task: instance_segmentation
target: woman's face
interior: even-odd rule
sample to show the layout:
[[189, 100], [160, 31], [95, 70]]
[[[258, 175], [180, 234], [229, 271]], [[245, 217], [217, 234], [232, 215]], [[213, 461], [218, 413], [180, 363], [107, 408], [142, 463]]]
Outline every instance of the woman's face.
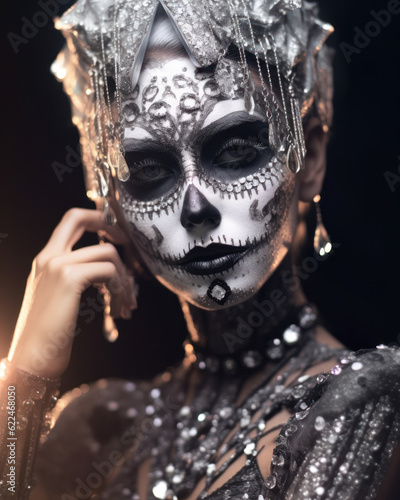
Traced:
[[256, 91], [249, 108], [245, 103], [239, 64], [231, 61], [220, 71], [217, 84], [213, 74], [197, 70], [187, 57], [170, 59], [153, 57], [143, 68], [135, 92], [122, 98], [121, 108], [124, 119], [126, 161], [130, 170], [130, 179], [119, 186], [121, 206], [132, 231], [133, 238], [142, 258], [155, 277], [168, 288], [193, 304], [204, 309], [217, 309], [234, 305], [251, 297], [266, 281], [281, 261], [291, 243], [297, 220], [297, 185], [294, 175], [276, 159], [268, 144], [268, 125], [266, 121], [261, 90]]

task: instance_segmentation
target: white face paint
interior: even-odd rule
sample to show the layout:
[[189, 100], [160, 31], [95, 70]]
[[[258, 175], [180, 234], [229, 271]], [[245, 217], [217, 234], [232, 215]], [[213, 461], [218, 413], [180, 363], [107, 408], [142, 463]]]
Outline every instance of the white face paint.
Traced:
[[155, 277], [168, 288], [193, 304], [205, 309], [218, 309], [242, 302], [258, 291], [283, 259], [292, 240], [297, 221], [297, 193], [295, 177], [275, 157], [268, 145], [268, 133], [261, 91], [255, 93], [251, 114], [247, 112], [240, 83], [242, 79], [237, 63], [229, 63], [225, 81], [219, 74], [218, 84], [211, 73], [198, 72], [188, 58], [159, 61], [143, 69], [134, 95], [123, 101], [126, 159], [131, 172], [129, 181], [120, 184], [120, 200], [125, 215], [130, 224], [141, 257]]

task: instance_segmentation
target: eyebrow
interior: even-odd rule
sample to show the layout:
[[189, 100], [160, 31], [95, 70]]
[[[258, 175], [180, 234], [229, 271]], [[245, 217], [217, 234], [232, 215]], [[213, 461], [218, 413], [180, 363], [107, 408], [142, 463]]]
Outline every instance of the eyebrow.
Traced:
[[128, 138], [123, 141], [124, 148], [128, 153], [133, 152], [143, 151], [150, 150], [164, 150], [168, 149], [155, 138], [148, 138], [142, 139]]
[[268, 125], [268, 121], [259, 115], [251, 115], [244, 111], [236, 111], [226, 115], [211, 123], [202, 129], [197, 131], [198, 136], [197, 141], [204, 142], [208, 140], [217, 134], [222, 131], [233, 129], [245, 123], [258, 123]]
[[[200, 144], [205, 142], [220, 132], [233, 129], [245, 123], [258, 123], [268, 125], [268, 121], [259, 115], [251, 115], [244, 111], [236, 111], [225, 115], [201, 129], [195, 129], [193, 132], [195, 142]], [[123, 144], [127, 153], [133, 152], [154, 151], [161, 151], [170, 152], [172, 148], [170, 146], [162, 144], [156, 137], [142, 139], [128, 138], [124, 140]]]

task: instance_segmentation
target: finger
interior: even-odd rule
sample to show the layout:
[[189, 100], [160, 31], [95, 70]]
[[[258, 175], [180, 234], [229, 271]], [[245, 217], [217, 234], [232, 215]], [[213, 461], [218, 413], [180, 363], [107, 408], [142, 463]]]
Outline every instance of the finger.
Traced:
[[48, 242], [43, 251], [47, 254], [48, 257], [58, 255], [67, 251], [71, 251], [76, 242], [81, 238], [85, 231], [95, 232], [106, 229], [106, 224], [103, 213], [97, 210], [74, 208], [67, 211], [53, 232]]
[[136, 305], [136, 296], [133, 287], [133, 278], [122, 261], [117, 251], [113, 245], [109, 243], [91, 246], [76, 250], [70, 253], [55, 257], [51, 261], [54, 265], [58, 267], [95, 262], [112, 262], [117, 270], [118, 276], [118, 280], [111, 280], [108, 287], [112, 296], [115, 294], [120, 296], [123, 292], [126, 304], [129, 308]]
[[107, 226], [105, 230], [99, 230], [98, 233], [99, 236], [105, 238], [115, 244], [120, 245], [127, 245], [130, 241], [125, 233], [117, 224], [116, 224], [112, 226]]
[[111, 315], [115, 317], [121, 316], [126, 317], [126, 312], [130, 310], [127, 306], [125, 291], [120, 279], [118, 271], [114, 264], [111, 262], [93, 262], [91, 263], [84, 263], [68, 266], [69, 270], [69, 277], [71, 281], [77, 284], [78, 288], [78, 293], [80, 294], [91, 285], [98, 282], [105, 282], [112, 295], [111, 308]]

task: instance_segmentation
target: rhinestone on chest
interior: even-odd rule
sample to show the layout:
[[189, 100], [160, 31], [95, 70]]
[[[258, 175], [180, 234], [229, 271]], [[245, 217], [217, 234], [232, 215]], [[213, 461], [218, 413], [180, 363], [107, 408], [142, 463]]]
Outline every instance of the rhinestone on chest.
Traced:
[[[302, 400], [318, 382], [315, 377], [302, 376], [289, 385], [287, 380], [295, 373], [303, 372], [315, 363], [332, 357], [332, 350], [315, 342], [311, 328], [295, 337], [296, 325], [291, 325], [290, 332], [291, 350], [286, 355], [281, 353], [280, 359], [264, 377], [259, 386], [239, 405], [235, 404], [246, 379], [242, 371], [235, 374], [213, 369], [213, 363], [203, 367], [202, 376], [191, 404], [182, 406], [174, 416], [170, 425], [153, 449], [148, 500], [178, 500], [186, 498], [196, 487], [200, 480], [205, 476], [205, 486], [198, 499], [206, 499], [211, 486], [242, 454], [246, 455], [246, 466], [256, 459], [260, 451], [259, 442], [261, 438], [278, 429], [268, 425], [268, 421], [284, 408], [306, 414], [307, 408], [301, 406]], [[274, 488], [273, 477], [267, 477], [264, 483], [266, 488]]]

